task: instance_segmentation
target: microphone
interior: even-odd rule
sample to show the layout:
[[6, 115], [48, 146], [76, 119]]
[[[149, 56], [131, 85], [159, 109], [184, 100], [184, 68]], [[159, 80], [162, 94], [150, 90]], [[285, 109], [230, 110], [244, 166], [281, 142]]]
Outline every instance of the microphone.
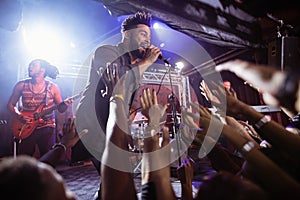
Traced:
[[[165, 59], [162, 55], [161, 53], [158, 57], [158, 59], [162, 60], [165, 64], [170, 65], [167, 59]], [[146, 53], [147, 52], [150, 46], [151, 45], [146, 45], [142, 46], [146, 49]]]
[[167, 59], [166, 59], [160, 54], [158, 57], [158, 59], [162, 60], [165, 64], [170, 65]]

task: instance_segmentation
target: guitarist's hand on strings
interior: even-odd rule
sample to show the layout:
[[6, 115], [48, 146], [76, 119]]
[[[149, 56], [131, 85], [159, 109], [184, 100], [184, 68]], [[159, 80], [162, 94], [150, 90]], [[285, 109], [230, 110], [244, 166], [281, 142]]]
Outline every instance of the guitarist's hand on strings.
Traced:
[[68, 98], [64, 100], [64, 104], [66, 104], [68, 106], [72, 104], [74, 100], [72, 98]]
[[58, 111], [62, 113], [63, 112], [67, 110], [68, 106], [72, 104], [74, 100], [74, 99], [70, 97], [66, 99], [64, 101], [58, 105]]

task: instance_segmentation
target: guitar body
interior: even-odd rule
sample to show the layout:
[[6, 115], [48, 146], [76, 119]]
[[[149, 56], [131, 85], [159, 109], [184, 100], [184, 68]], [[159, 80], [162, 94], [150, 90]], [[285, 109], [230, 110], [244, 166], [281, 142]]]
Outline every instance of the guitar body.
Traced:
[[[30, 136], [32, 133], [40, 123], [44, 123], [42, 117], [48, 114], [57, 109], [59, 105], [56, 105], [51, 107], [44, 110], [45, 104], [41, 104], [35, 111], [31, 112], [21, 112], [21, 116], [26, 120], [22, 120], [19, 118], [14, 118], [12, 121], [12, 132], [14, 137], [18, 139], [24, 139]], [[84, 92], [80, 92], [80, 93], [68, 98], [74, 100], [81, 97], [83, 93]]]
[[14, 118], [12, 121], [12, 132], [14, 137], [18, 139], [24, 139], [30, 136], [35, 129], [36, 129], [37, 125], [43, 121], [38, 115], [43, 109], [45, 105], [43, 104], [44, 105], [40, 105], [36, 111], [30, 112], [21, 112], [21, 117], [22, 115], [24, 119], [27, 119], [25, 121], [18, 118]]

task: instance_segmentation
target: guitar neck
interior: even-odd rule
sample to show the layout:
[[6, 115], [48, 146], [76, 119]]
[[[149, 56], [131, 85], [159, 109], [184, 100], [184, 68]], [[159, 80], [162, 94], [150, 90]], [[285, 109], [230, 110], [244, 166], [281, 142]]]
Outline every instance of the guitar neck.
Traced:
[[[60, 102], [62, 103], [53, 106], [47, 109], [41, 111], [39, 115], [39, 117], [43, 117], [45, 115], [49, 114], [55, 110], [59, 108], [60, 105], [64, 104], [64, 102]], [[70, 99], [75, 100], [80, 97], [81, 97], [81, 96], [83, 92], [79, 92], [81, 93], [75, 95], [71, 97], [70, 98]]]
[[61, 105], [63, 102], [59, 104], [51, 107], [47, 109], [43, 110], [39, 113], [39, 117], [42, 117], [48, 114], [49, 114], [55, 110], [58, 109], [59, 105]]

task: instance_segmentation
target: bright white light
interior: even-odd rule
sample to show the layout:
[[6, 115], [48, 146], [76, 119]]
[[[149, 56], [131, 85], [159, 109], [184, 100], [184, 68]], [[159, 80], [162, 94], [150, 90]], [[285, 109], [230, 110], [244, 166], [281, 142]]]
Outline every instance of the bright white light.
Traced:
[[180, 61], [181, 62], [176, 62], [175, 65], [176, 68], [180, 70], [182, 70], [184, 67], [184, 63]]
[[76, 47], [75, 43], [71, 41], [70, 44], [71, 49], [72, 48], [76, 48]]
[[56, 60], [65, 58], [67, 52], [66, 47], [69, 45], [64, 44], [65, 38], [67, 37], [60, 33], [59, 33], [57, 29], [51, 30], [50, 28], [46, 27], [34, 27], [36, 28], [24, 29], [23, 32], [23, 36], [25, 44], [27, 48], [28, 53], [30, 57], [41, 58], [51, 60], [55, 59]]
[[161, 48], [165, 47], [165, 43], [163, 42], [159, 45]]
[[153, 24], [153, 28], [155, 29], [159, 29], [160, 28], [160, 24], [156, 22]]

